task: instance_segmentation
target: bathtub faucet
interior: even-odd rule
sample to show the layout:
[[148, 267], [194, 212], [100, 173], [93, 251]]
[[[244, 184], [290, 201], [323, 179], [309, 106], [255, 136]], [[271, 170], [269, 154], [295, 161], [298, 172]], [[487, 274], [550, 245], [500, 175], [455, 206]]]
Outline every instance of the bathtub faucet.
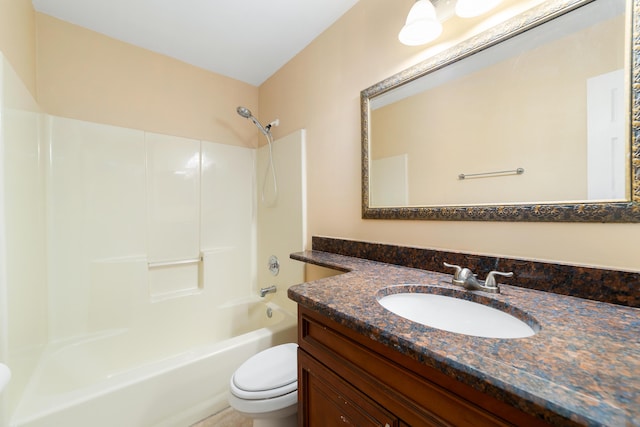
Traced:
[[274, 293], [278, 290], [277, 289], [275, 285], [270, 286], [265, 288], [261, 288], [260, 291], [260, 297], [265, 297], [265, 295], [270, 293]]

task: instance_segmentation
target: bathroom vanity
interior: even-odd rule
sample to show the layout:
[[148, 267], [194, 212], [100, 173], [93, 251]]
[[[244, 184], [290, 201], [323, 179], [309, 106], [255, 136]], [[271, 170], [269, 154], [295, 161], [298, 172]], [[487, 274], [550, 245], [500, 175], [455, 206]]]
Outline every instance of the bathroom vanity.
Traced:
[[291, 255], [297, 260], [338, 270], [343, 274], [291, 287], [288, 296], [299, 304], [298, 359], [299, 389], [299, 426], [357, 425], [362, 426], [416, 426], [575, 425], [640, 426], [640, 309], [502, 284], [500, 293], [486, 296], [492, 305], [524, 315], [535, 324], [536, 334], [528, 338], [507, 339], [485, 338], [454, 333], [422, 325], [387, 311], [378, 302], [381, 295], [408, 284], [428, 285], [410, 288], [422, 293], [432, 289], [460, 291], [450, 284], [451, 275], [315, 250]]
[[389, 348], [307, 308], [301, 307], [299, 311], [299, 388], [302, 401], [303, 426], [353, 425], [364, 426], [504, 426], [512, 424], [539, 426], [548, 424], [472, 388]]

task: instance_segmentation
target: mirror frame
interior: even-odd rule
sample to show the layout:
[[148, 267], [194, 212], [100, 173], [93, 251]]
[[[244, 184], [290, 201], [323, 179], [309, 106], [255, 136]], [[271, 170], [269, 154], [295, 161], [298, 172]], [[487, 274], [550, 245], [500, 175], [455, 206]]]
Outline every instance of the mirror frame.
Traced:
[[369, 206], [369, 124], [370, 100], [375, 97], [476, 53], [596, 0], [550, 0], [414, 66], [398, 73], [362, 91], [360, 95], [361, 113], [362, 155], [362, 219], [442, 220], [579, 222], [640, 222], [640, 18], [640, 0], [627, 0], [628, 11], [631, 15], [631, 34], [629, 62], [632, 69], [627, 72], [630, 84], [629, 109], [630, 163], [629, 167], [630, 195], [629, 201], [613, 202], [580, 202], [525, 204], [501, 204], [442, 206], [375, 207]]

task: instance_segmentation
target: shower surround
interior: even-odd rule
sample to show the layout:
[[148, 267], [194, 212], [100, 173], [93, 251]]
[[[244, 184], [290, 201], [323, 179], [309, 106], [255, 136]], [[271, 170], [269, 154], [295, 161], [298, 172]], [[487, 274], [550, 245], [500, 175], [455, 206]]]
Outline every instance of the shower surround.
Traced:
[[[150, 384], [159, 384], [165, 400], [141, 399], [143, 407], [132, 409], [130, 424], [121, 424], [127, 413], [118, 419], [118, 425], [177, 425], [193, 422], [227, 405], [223, 396], [228, 376], [246, 356], [279, 342], [295, 340], [295, 318], [287, 312], [286, 286], [303, 281], [302, 267], [288, 259], [288, 253], [304, 249], [303, 164], [281, 168], [282, 180], [294, 183], [296, 188], [283, 188], [278, 205], [264, 213], [255, 194], [264, 151], [50, 116], [41, 112], [6, 61], [2, 60], [0, 180], [4, 190], [0, 200], [0, 272], [0, 361], [11, 367], [14, 377], [0, 399], [0, 426], [39, 426], [60, 418], [69, 407], [82, 401], [95, 411], [99, 396], [112, 407], [125, 408], [127, 392], [122, 392], [119, 406], [115, 405], [114, 384], [138, 384], [143, 378], [151, 381], [138, 390], [158, 390]], [[204, 369], [222, 365], [226, 367], [194, 401], [180, 399], [187, 384], [177, 382], [178, 370], [163, 383], [154, 383], [155, 374], [187, 366], [193, 380], [208, 378]], [[304, 157], [304, 131], [299, 131], [274, 144], [281, 162], [300, 162]], [[283, 221], [296, 224], [271, 245], [261, 230], [270, 230], [269, 215], [288, 215]], [[263, 253], [281, 252], [281, 275], [270, 278]], [[282, 291], [261, 301], [256, 295], [265, 280], [278, 284]], [[80, 411], [65, 426], [85, 425]], [[266, 316], [266, 302], [276, 314], [275, 320]], [[106, 425], [111, 425], [108, 407], [103, 407]], [[222, 358], [204, 363], [214, 353]], [[165, 401], [180, 402], [178, 406], [161, 404]], [[61, 389], [61, 383], [78, 385]], [[50, 376], [52, 365], [58, 374]]]

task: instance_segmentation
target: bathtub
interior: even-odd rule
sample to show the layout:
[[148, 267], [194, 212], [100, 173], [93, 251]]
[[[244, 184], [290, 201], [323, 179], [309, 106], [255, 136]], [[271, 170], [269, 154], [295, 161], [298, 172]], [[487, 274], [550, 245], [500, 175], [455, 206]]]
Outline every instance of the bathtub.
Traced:
[[185, 427], [227, 407], [228, 382], [235, 369], [249, 357], [266, 348], [283, 343], [296, 341], [296, 316], [271, 303], [250, 299], [209, 310], [207, 315], [198, 315], [190, 326], [177, 328], [160, 328], [162, 333], [150, 336], [152, 330], [143, 328], [107, 331], [69, 343], [59, 344], [45, 351], [10, 422], [10, 427], [50, 427], [54, 426], [75, 427], [143, 427], [148, 426], [171, 427]]

